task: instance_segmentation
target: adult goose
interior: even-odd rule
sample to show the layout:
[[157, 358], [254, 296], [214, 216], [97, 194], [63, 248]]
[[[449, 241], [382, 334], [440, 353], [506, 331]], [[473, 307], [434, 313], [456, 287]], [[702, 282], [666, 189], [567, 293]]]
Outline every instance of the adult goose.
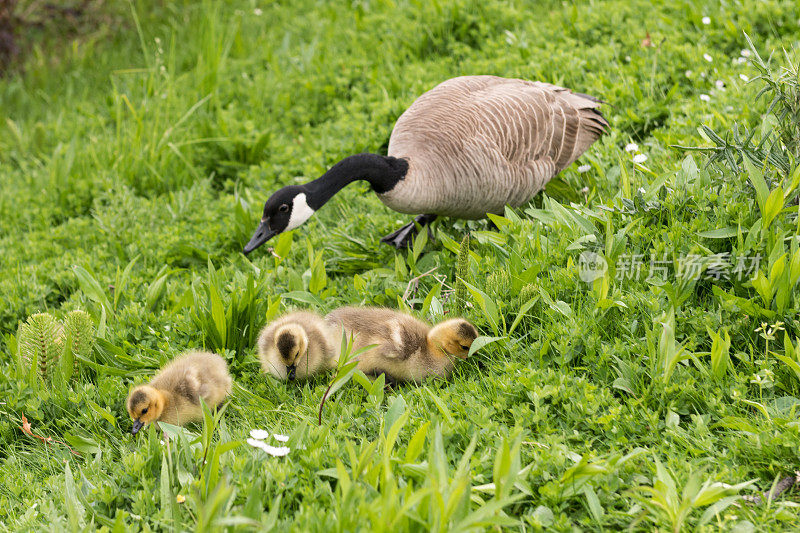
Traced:
[[401, 213], [418, 214], [414, 221], [385, 237], [381, 241], [400, 248], [408, 245], [416, 230], [415, 222], [423, 227], [440, 215], [475, 220], [489, 213], [502, 213], [505, 205], [518, 206], [526, 203], [546, 185], [548, 181], [578, 158], [607, 128], [608, 124], [598, 109], [601, 103], [598, 99], [547, 83], [483, 75], [457, 77], [441, 83], [418, 98], [398, 119], [391, 134], [387, 156], [365, 153], [345, 157], [317, 179], [302, 185], [289, 185], [278, 190], [266, 201], [259, 226], [244, 249], [246, 255], [277, 234], [300, 226], [345, 186], [356, 180], [365, 180], [386, 206]]

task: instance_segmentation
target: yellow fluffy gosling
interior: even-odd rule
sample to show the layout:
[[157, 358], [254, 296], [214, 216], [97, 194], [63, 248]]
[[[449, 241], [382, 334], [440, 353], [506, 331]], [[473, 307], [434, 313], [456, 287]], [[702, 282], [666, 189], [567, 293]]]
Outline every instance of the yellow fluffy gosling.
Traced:
[[127, 409], [130, 416], [134, 421], [132, 431], [134, 435], [146, 424], [159, 421], [171, 424], [185, 424], [202, 418], [201, 397], [211, 409], [221, 403], [230, 392], [232, 381], [223, 358], [210, 352], [191, 351], [178, 357], [164, 367], [149, 384], [138, 386], [131, 391], [127, 400]]
[[286, 315], [266, 326], [259, 335], [258, 344], [259, 357], [264, 371], [281, 380], [300, 378], [306, 378], [314, 374], [336, 368], [341, 344], [334, 334], [334, 329], [321, 317], [311, 312], [295, 312]]
[[430, 376], [446, 377], [454, 368], [454, 358], [466, 358], [472, 343], [479, 336], [476, 328], [465, 319], [457, 318], [447, 320], [433, 327], [407, 314], [384, 308], [365, 307], [344, 307], [331, 312], [325, 319], [338, 328], [334, 338], [340, 337], [342, 328], [347, 336], [354, 336], [353, 351], [373, 344], [378, 345], [358, 356], [358, 368], [366, 374], [377, 375], [386, 374], [387, 383], [404, 381], [419, 382]]

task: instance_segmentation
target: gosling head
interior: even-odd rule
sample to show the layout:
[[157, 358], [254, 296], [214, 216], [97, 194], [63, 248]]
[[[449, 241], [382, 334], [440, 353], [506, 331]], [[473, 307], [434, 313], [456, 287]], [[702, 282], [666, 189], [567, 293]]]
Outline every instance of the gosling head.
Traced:
[[300, 326], [296, 324], [289, 324], [280, 328], [275, 334], [275, 345], [280, 357], [281, 362], [285, 365], [288, 379], [293, 380], [296, 376], [298, 361], [307, 353], [308, 345], [308, 338], [304, 329]]
[[443, 322], [432, 328], [427, 337], [434, 348], [444, 355], [451, 355], [459, 358], [464, 359], [468, 356], [470, 348], [474, 340], [478, 337], [478, 333], [475, 327], [465, 319], [455, 318]]
[[146, 423], [151, 423], [159, 419], [164, 409], [165, 404], [165, 400], [161, 392], [154, 388], [148, 385], [143, 385], [133, 389], [130, 394], [127, 401], [127, 410], [132, 420], [134, 420], [131, 432], [134, 436]]
[[269, 198], [265, 204], [261, 221], [251, 239], [244, 248], [243, 253], [248, 254], [266, 242], [277, 234], [297, 228], [305, 222], [314, 214], [315, 210], [309, 206], [305, 190], [301, 186], [291, 185], [278, 190]]

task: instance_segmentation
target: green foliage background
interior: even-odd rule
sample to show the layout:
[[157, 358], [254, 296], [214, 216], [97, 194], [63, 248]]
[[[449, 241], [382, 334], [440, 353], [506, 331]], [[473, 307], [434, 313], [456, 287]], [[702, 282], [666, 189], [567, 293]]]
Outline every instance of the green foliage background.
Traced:
[[[791, 503], [730, 506], [737, 491], [751, 492], [797, 470], [800, 402], [797, 173], [748, 160], [732, 166], [673, 146], [715, 146], [706, 125], [723, 136], [743, 123], [762, 141], [778, 121], [771, 118], [753, 67], [740, 61], [748, 33], [764, 58], [776, 49], [775, 68], [797, 57], [800, 11], [792, 1], [495, 1], [211, 2], [96, 3], [100, 21], [73, 40], [42, 39], [19, 68], [0, 80], [0, 358], [0, 529], [244, 529], [355, 530], [574, 529], [798, 529], [800, 522]], [[302, 228], [274, 242], [276, 257], [261, 249], [246, 259], [241, 253], [268, 194], [278, 186], [314, 178], [342, 157], [362, 151], [385, 152], [393, 122], [416, 97], [444, 79], [463, 74], [491, 74], [547, 81], [600, 97], [613, 130], [580, 158], [588, 173], [571, 166], [533, 205], [494, 219], [496, 232], [482, 222], [445, 221], [408, 252], [397, 253], [377, 240], [407, 220], [383, 207], [364, 185], [349, 186]], [[450, 294], [456, 285], [466, 297], [465, 313], [489, 340], [449, 380], [385, 392], [356, 377], [326, 404], [322, 427], [315, 422], [328, 377], [302, 383], [278, 384], [260, 374], [252, 342], [262, 324], [285, 310], [305, 306], [324, 312], [344, 304], [406, 306], [428, 320], [462, 307]], [[168, 446], [155, 431], [132, 438], [124, 406], [126, 392], [180, 352], [197, 346], [217, 350], [228, 359], [237, 385], [225, 412], [187, 430], [168, 428]], [[99, 328], [93, 352], [70, 381], [54, 389], [32, 382], [16, 370], [18, 322], [45, 310], [61, 318], [75, 308], [88, 310]], [[674, 262], [663, 279], [621, 279], [622, 261], [631, 254], [662, 258], [701, 256], [705, 271], [717, 260], [762, 256], [757, 280], [682, 279]], [[243, 442], [254, 427], [291, 435], [289, 456], [271, 457]], [[579, 279], [579, 254], [585, 250], [602, 254], [610, 271], [591, 285]], [[461, 284], [455, 279], [459, 244], [469, 230], [471, 251]], [[24, 414], [37, 435], [65, 441], [45, 443], [20, 431]], [[648, 160], [636, 165], [624, 147], [633, 141]]]

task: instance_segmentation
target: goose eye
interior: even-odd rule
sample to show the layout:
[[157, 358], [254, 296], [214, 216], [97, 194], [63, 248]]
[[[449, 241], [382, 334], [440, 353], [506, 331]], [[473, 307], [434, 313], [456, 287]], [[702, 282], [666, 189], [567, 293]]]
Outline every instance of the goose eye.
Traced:
[[287, 212], [289, 208], [288, 204], [283, 204], [279, 207], [279, 211], [282, 212]]
[[142, 415], [147, 413], [149, 408], [146, 408], [142, 410], [141, 413]]
[[460, 345], [461, 349], [465, 350], [469, 350], [470, 346], [462, 345]]

